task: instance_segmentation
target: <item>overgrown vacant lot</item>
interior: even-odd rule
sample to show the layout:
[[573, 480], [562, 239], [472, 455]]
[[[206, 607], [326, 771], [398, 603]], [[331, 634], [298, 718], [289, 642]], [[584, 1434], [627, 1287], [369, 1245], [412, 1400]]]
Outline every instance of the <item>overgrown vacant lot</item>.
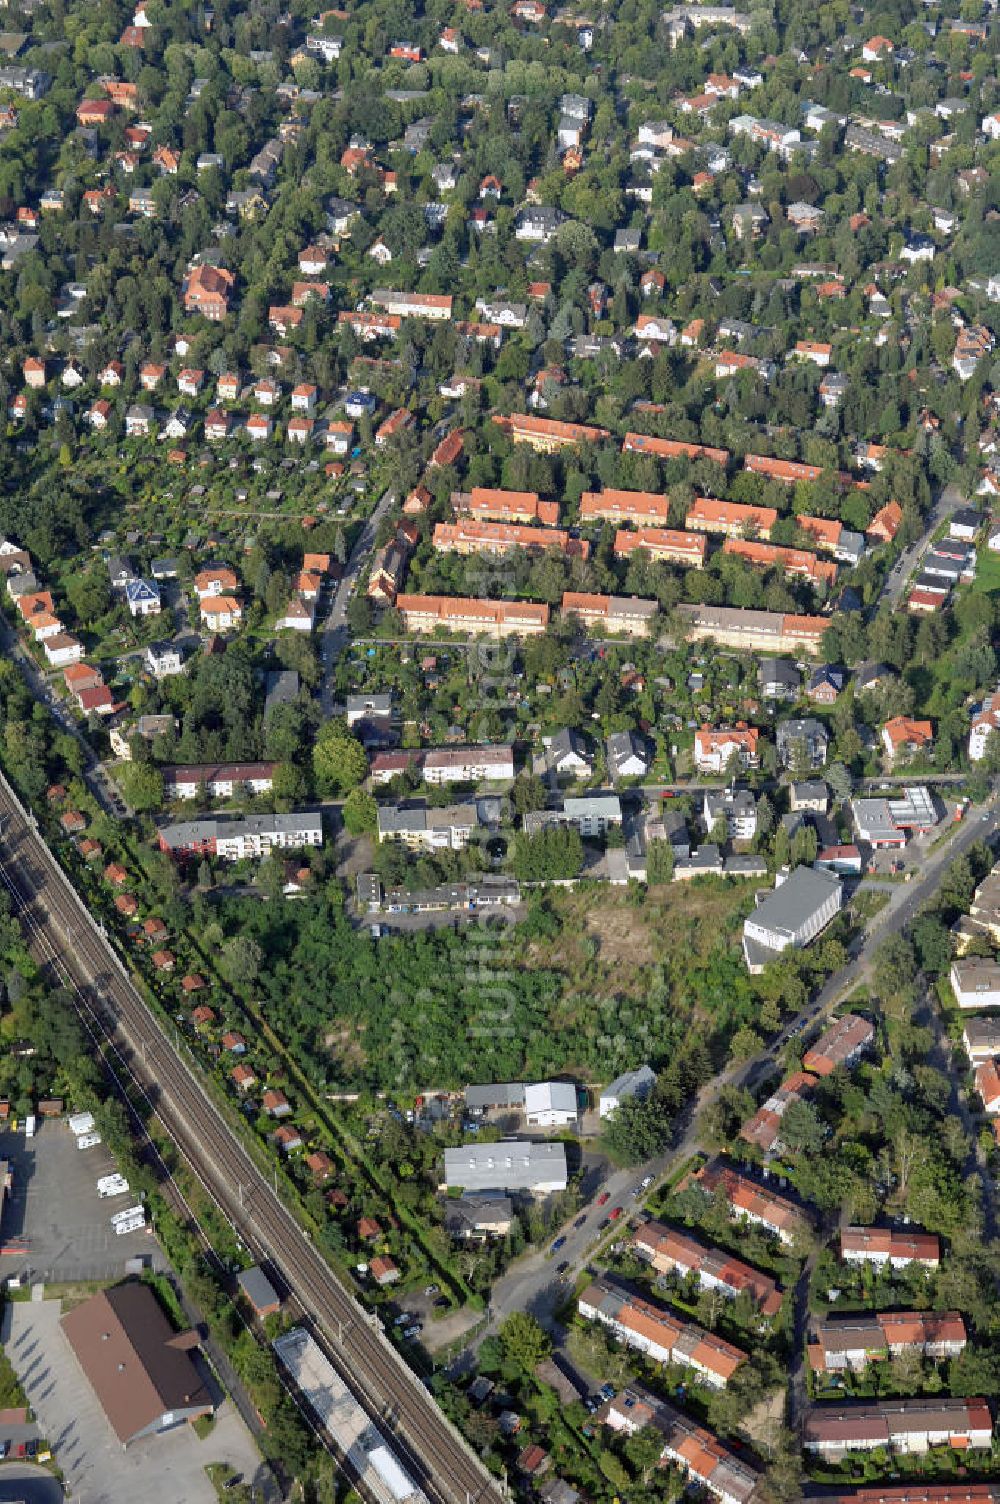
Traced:
[[648, 986], [650, 968], [679, 961], [683, 966], [705, 962], [716, 947], [738, 942], [740, 924], [752, 901], [748, 888], [721, 882], [702, 882], [649, 888], [637, 893], [605, 886], [598, 890], [554, 891], [547, 903], [563, 925], [557, 938], [550, 941], [533, 941], [528, 952], [528, 961], [560, 971], [573, 986], [593, 987], [599, 983], [618, 996], [642, 996]]
[[669, 1062], [694, 1025], [706, 1044], [720, 1042], [753, 1016], [757, 1005], [738, 950], [739, 925], [752, 897], [746, 888], [718, 883], [633, 893], [606, 887], [553, 893], [533, 906], [527, 922], [514, 928], [473, 927], [458, 934], [448, 929], [373, 942], [367, 931], [352, 928], [333, 896], [322, 894], [280, 912], [258, 904], [234, 903], [228, 916], [258, 937], [264, 959], [259, 983], [270, 1022], [295, 1050], [320, 1087], [390, 1089], [406, 1093], [488, 1079], [537, 1079], [567, 1070], [597, 1082], [645, 1059], [657, 1066]]

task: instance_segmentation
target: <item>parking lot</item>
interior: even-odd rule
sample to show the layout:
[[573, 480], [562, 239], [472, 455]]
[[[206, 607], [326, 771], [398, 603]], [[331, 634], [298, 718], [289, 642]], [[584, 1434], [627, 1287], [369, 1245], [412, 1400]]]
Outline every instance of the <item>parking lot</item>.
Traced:
[[123, 1275], [127, 1259], [144, 1254], [155, 1268], [166, 1266], [156, 1241], [142, 1230], [118, 1237], [110, 1225], [111, 1215], [136, 1203], [130, 1194], [102, 1201], [97, 1194], [96, 1181], [117, 1168], [103, 1144], [81, 1152], [64, 1120], [41, 1121], [33, 1139], [11, 1130], [0, 1135], [0, 1158], [8, 1160], [13, 1185], [4, 1203], [0, 1225], [0, 1277], [52, 1282], [111, 1279]]
[[261, 1460], [250, 1436], [230, 1399], [224, 1399], [211, 1434], [201, 1441], [188, 1424], [135, 1442], [126, 1450], [121, 1447], [60, 1326], [61, 1302], [57, 1300], [11, 1302], [5, 1309], [2, 1341], [77, 1504], [213, 1504], [217, 1494], [204, 1469], [212, 1462], [227, 1462], [248, 1484], [256, 1481]]

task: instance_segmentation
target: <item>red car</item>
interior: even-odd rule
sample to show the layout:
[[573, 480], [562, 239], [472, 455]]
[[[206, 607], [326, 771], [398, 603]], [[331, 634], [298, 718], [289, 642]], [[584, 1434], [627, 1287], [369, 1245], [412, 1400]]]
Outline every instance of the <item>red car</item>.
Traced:
[[597, 1199], [596, 1206], [602, 1206], [606, 1204], [610, 1198], [610, 1193], [605, 1190]]
[[613, 1208], [609, 1214], [609, 1220], [613, 1222], [617, 1220], [622, 1214], [623, 1209], [620, 1205]]

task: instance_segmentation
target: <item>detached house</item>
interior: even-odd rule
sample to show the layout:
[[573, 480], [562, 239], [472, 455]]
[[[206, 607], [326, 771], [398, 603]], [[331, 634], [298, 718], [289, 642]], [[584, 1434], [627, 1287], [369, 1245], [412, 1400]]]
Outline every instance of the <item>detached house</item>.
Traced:
[[696, 731], [694, 742], [694, 760], [697, 771], [701, 773], [721, 773], [726, 771], [734, 758], [742, 769], [758, 767], [759, 763], [759, 730], [740, 722], [735, 728], [713, 729], [706, 725]]
[[882, 729], [881, 737], [887, 757], [892, 761], [901, 756], [911, 756], [933, 749], [933, 727], [929, 720], [918, 720], [905, 716], [898, 716], [886, 722]]

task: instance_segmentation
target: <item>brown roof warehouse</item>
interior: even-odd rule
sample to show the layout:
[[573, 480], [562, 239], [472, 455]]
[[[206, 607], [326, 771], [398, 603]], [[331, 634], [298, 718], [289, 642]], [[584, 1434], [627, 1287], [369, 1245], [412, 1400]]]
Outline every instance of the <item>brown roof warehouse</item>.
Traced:
[[122, 1446], [213, 1411], [213, 1402], [190, 1354], [198, 1340], [194, 1331], [175, 1333], [151, 1289], [139, 1283], [127, 1283], [100, 1292], [62, 1317], [63, 1329]]

